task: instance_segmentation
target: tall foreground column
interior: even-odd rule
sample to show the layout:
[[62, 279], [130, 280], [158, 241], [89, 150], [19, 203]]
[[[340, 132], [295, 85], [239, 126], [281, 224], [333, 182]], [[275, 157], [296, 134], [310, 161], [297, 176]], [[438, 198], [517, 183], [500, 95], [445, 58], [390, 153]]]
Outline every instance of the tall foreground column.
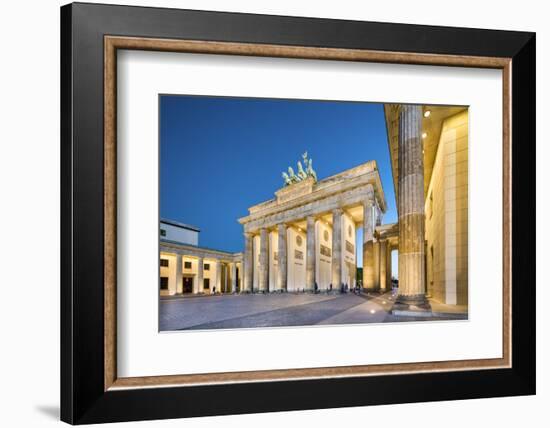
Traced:
[[287, 289], [287, 228], [285, 224], [278, 224], [278, 260], [277, 283], [277, 290], [282, 291]]
[[183, 292], [183, 287], [182, 260], [182, 255], [177, 253], [176, 258], [176, 294], [182, 294]]
[[260, 292], [268, 292], [268, 283], [269, 279], [268, 272], [268, 266], [269, 262], [268, 255], [268, 234], [266, 228], [262, 228], [260, 231], [260, 243], [259, 266], [258, 279]]
[[340, 290], [342, 285], [342, 238], [341, 240], [342, 209], [338, 208], [333, 210], [333, 222], [332, 245], [332, 290]]
[[380, 265], [379, 263], [380, 269], [379, 275], [380, 279], [380, 289], [385, 292], [389, 288], [387, 284], [387, 241], [388, 240], [384, 239], [380, 241]]
[[307, 236], [306, 259], [306, 291], [314, 291], [315, 289], [316, 252], [315, 249], [315, 218], [312, 216], [307, 216]]
[[244, 266], [243, 289], [244, 292], [252, 292], [253, 276], [253, 263], [252, 240], [252, 233], [244, 233], [245, 243], [245, 248], [243, 260]]
[[373, 213], [374, 199], [374, 194], [371, 190], [370, 194], [363, 203], [364, 218], [363, 219], [363, 288], [370, 290], [374, 290], [374, 250], [373, 246], [374, 228], [374, 217]]
[[424, 174], [422, 132], [422, 108], [418, 105], [403, 105], [400, 109], [399, 117], [398, 180], [399, 248], [399, 293], [398, 302], [416, 305], [426, 303], [425, 290], [424, 242], [425, 238], [424, 185]]
[[197, 278], [196, 285], [194, 282], [193, 287], [193, 293], [203, 293], [204, 291], [204, 282], [203, 278], [204, 272], [204, 262], [202, 257], [198, 257], [197, 270], [197, 275], [196, 280]]

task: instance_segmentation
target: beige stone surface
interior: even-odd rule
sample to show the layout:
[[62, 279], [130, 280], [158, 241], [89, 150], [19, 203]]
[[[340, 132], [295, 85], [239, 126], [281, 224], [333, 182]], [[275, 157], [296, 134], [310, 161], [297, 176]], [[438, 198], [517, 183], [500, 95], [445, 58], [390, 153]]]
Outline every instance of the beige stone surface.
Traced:
[[444, 304], [466, 305], [468, 301], [468, 156], [468, 111], [463, 111], [446, 119], [443, 124], [438, 148], [434, 164], [432, 177], [428, 187], [428, 195], [425, 201], [427, 253], [427, 281], [428, 293], [435, 299]]
[[342, 209], [338, 208], [333, 210], [333, 220], [332, 263], [332, 285], [333, 289], [339, 289], [342, 284], [342, 229], [341, 231], [342, 223]]
[[425, 230], [424, 197], [424, 164], [422, 140], [422, 107], [418, 105], [401, 105], [399, 112], [399, 154], [398, 163], [399, 167], [398, 186], [399, 249], [399, 295], [408, 297], [421, 296], [425, 294], [424, 234]]
[[287, 228], [285, 224], [278, 224], [278, 263], [277, 280], [276, 289], [280, 291], [287, 289]]
[[307, 228], [306, 232], [307, 238], [306, 263], [306, 291], [313, 291], [315, 287], [316, 258], [315, 229], [315, 217], [311, 216], [307, 216]]
[[268, 280], [268, 237], [266, 228], [262, 228], [260, 231], [260, 244], [259, 263], [259, 267], [258, 284], [260, 292], [265, 292], [269, 291]]

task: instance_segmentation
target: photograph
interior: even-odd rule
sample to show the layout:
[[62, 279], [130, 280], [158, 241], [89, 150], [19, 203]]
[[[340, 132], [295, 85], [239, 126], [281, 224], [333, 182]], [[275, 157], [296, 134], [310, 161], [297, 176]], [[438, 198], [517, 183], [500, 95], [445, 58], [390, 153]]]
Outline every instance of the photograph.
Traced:
[[171, 331], [347, 325], [370, 323], [468, 321], [468, 106], [382, 103], [349, 101], [159, 94], [159, 279], [158, 286], [160, 332]]

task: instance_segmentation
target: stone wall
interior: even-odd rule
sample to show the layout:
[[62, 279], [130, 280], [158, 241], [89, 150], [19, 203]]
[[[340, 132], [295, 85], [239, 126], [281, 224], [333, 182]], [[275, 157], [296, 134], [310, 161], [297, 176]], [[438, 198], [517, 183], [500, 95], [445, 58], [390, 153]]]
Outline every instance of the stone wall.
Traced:
[[316, 252], [317, 256], [316, 271], [316, 276], [317, 284], [320, 290], [328, 290], [332, 277], [332, 229], [330, 225], [325, 223], [324, 221], [318, 220], [316, 223]]
[[268, 250], [269, 270], [268, 274], [269, 282], [269, 291], [274, 291], [276, 287], [276, 284], [278, 272], [278, 234], [276, 230], [274, 230], [269, 232], [269, 243]]
[[438, 301], [449, 304], [467, 304], [468, 298], [468, 112], [464, 111], [446, 119], [443, 124], [432, 175], [426, 198], [426, 265], [427, 291]]
[[[176, 256], [171, 254], [161, 253], [159, 258], [168, 260], [168, 267], [160, 266], [160, 278], [164, 277], [168, 278], [168, 290], [160, 290], [160, 296], [172, 295], [176, 294]], [[160, 282], [159, 285], [160, 288]]]
[[297, 291], [301, 291], [305, 288], [306, 280], [306, 234], [297, 230], [294, 228], [289, 227], [287, 233], [287, 252], [288, 262], [287, 289], [290, 292]]
[[347, 214], [342, 215], [342, 262], [342, 283], [347, 285], [351, 288], [355, 286], [356, 276], [355, 270], [356, 268], [356, 253], [357, 249], [356, 242], [356, 230], [354, 220]]

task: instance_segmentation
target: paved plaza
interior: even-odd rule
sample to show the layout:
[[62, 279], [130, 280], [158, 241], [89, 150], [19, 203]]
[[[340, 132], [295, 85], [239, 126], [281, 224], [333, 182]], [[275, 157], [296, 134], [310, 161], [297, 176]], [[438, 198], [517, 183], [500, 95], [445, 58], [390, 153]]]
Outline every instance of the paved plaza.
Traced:
[[245, 328], [320, 325], [352, 324], [419, 321], [464, 320], [468, 318], [465, 313], [436, 313], [429, 317], [410, 316], [397, 316], [390, 314], [396, 295], [390, 292], [382, 294], [317, 294], [303, 293], [218, 295], [190, 297], [186, 296], [162, 298], [160, 302], [160, 331]]

